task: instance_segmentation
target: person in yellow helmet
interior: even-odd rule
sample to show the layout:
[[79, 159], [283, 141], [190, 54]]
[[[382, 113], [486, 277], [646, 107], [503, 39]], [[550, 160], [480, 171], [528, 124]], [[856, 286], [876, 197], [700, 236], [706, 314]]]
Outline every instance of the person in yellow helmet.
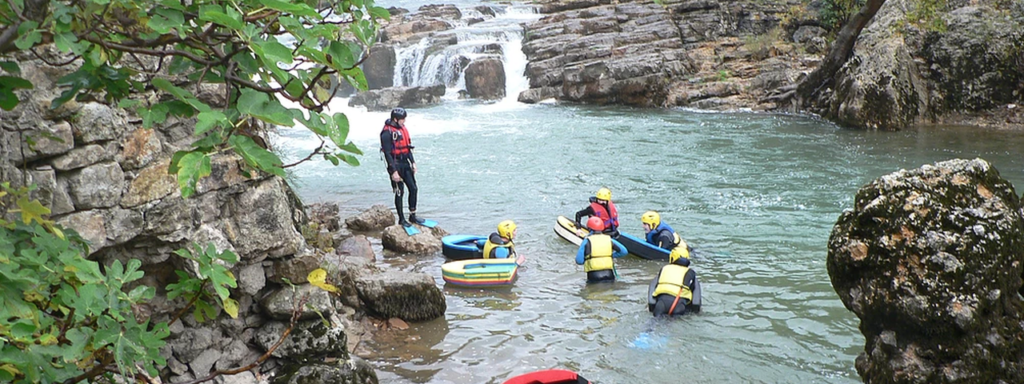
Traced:
[[614, 262], [612, 258], [619, 258], [628, 254], [626, 247], [607, 234], [603, 233], [605, 223], [598, 217], [592, 216], [588, 221], [589, 234], [581, 243], [575, 259], [577, 265], [583, 265], [587, 275], [587, 282], [611, 282], [615, 280]]
[[499, 223], [497, 227], [497, 232], [492, 233], [488, 238], [483, 247], [483, 256], [485, 259], [492, 258], [515, 258], [516, 256], [513, 241], [517, 228], [516, 224], [511, 220], [506, 220]]
[[590, 205], [575, 214], [575, 221], [579, 227], [583, 227], [581, 220], [583, 216], [596, 217], [601, 219], [604, 226], [604, 233], [617, 237], [618, 233], [617, 229], [619, 225], [617, 209], [611, 199], [611, 191], [607, 188], [600, 188], [594, 196], [590, 197]]
[[696, 274], [690, 266], [689, 253], [686, 246], [680, 246], [673, 249], [669, 258], [669, 264], [664, 266], [651, 283], [651, 290], [648, 310], [655, 316], [667, 315], [672, 316], [681, 315], [693, 312], [699, 312], [700, 294]]
[[666, 250], [671, 250], [681, 243], [681, 239], [674, 229], [662, 221], [659, 213], [655, 211], [647, 211], [641, 217], [646, 237], [646, 241], [650, 244], [657, 246]]

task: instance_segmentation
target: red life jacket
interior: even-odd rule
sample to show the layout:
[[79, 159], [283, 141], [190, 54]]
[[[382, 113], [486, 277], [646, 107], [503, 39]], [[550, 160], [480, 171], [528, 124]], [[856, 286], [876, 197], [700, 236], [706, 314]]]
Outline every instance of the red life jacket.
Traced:
[[404, 127], [395, 127], [385, 123], [384, 130], [391, 132], [393, 143], [393, 148], [391, 152], [392, 156], [396, 157], [400, 155], [407, 155], [411, 153], [411, 141], [407, 129]]
[[602, 219], [606, 228], [617, 228], [619, 224], [617, 210], [614, 204], [610, 200], [608, 203], [608, 208], [610, 213], [606, 210], [604, 206], [596, 202], [591, 202], [591, 207], [595, 215], [596, 216]]

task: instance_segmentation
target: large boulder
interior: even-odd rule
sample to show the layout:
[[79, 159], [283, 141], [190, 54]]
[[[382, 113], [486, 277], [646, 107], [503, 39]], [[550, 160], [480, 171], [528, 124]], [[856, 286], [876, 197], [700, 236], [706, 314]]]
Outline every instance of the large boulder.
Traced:
[[857, 315], [866, 341], [865, 349], [856, 360], [856, 369], [866, 383], [1024, 383], [1024, 319], [1020, 295], [1024, 265], [1024, 212], [1013, 186], [986, 161], [957, 159], [888, 174], [861, 188], [856, 195], [854, 208], [842, 213], [828, 241], [827, 269], [833, 286], [846, 307]]
[[367, 91], [359, 93], [350, 98], [349, 106], [364, 106], [371, 111], [388, 111], [398, 106], [409, 107], [414, 107], [431, 105], [439, 103], [441, 98], [445, 93], [445, 87], [442, 83], [437, 85], [420, 87], [398, 87]]
[[389, 45], [374, 45], [370, 50], [369, 55], [362, 65], [363, 70], [367, 81], [368, 89], [373, 90], [387, 88], [394, 86], [394, 75], [395, 67], [397, 63], [396, 54], [394, 47]]
[[505, 91], [506, 81], [504, 67], [503, 63], [501, 59], [492, 57], [479, 59], [472, 61], [466, 69], [465, 74], [466, 88], [470, 96], [474, 98], [487, 100], [502, 99], [505, 95]]
[[1024, 82], [1024, 22], [1024, 6], [1018, 6], [1014, 12], [1005, 12], [985, 6], [969, 6], [952, 11], [945, 19], [947, 25], [945, 33], [927, 34], [921, 54], [927, 59], [930, 77], [936, 84], [941, 95], [940, 106], [946, 111], [977, 110], [1018, 102], [1024, 100], [1020, 85]]
[[379, 274], [368, 274], [357, 276], [355, 281], [359, 296], [366, 305], [367, 309], [383, 318], [400, 318], [407, 321], [424, 321], [431, 320], [444, 315], [446, 304], [444, 296], [440, 289], [436, 286], [433, 277], [424, 273], [416, 273], [400, 271], [387, 271]]
[[331, 363], [299, 364], [290, 364], [281, 369], [280, 375], [273, 380], [272, 384], [300, 384], [323, 383], [352, 384], [375, 384], [379, 382], [375, 372], [370, 364], [359, 358], [354, 356], [349, 359], [336, 361]]
[[[346, 359], [350, 356], [346, 348], [346, 335], [342, 326], [328, 326], [321, 318], [316, 320], [302, 321], [296, 323], [292, 331], [279, 347], [272, 352], [272, 356], [299, 363], [311, 363], [317, 361], [321, 361], [326, 357], [341, 359]], [[264, 350], [268, 350], [279, 341], [290, 323], [274, 321], [266, 324], [256, 332], [256, 341]]]
[[348, 228], [355, 231], [375, 231], [380, 230], [396, 222], [395, 215], [388, 207], [382, 204], [374, 204], [371, 208], [345, 220], [345, 223]]
[[414, 225], [420, 230], [420, 233], [410, 236], [401, 225], [396, 224], [385, 228], [381, 237], [383, 248], [401, 253], [420, 254], [431, 254], [441, 251], [441, 243], [440, 238], [444, 236], [445, 232], [439, 228], [429, 228], [418, 225]]
[[[287, 320], [291, 318], [294, 312], [299, 312], [299, 318], [303, 320], [315, 319], [336, 312], [328, 291], [309, 284], [302, 284], [294, 287], [285, 286], [263, 298], [260, 303], [267, 315], [280, 320]], [[301, 309], [295, 306], [304, 300], [306, 304]]]

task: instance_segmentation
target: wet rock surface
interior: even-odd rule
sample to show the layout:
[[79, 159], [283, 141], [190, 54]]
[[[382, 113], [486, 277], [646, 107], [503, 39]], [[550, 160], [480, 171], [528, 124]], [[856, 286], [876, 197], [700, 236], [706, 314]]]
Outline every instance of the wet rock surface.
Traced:
[[866, 383], [1007, 383], [1024, 382], [1024, 319], [1020, 295], [1024, 265], [1024, 212], [1014, 188], [986, 161], [957, 159], [893, 173], [879, 178], [858, 191], [854, 208], [843, 213], [834, 228], [828, 244], [827, 265], [832, 284], [846, 307], [857, 315], [866, 341], [865, 349], [856, 360], [856, 369]]

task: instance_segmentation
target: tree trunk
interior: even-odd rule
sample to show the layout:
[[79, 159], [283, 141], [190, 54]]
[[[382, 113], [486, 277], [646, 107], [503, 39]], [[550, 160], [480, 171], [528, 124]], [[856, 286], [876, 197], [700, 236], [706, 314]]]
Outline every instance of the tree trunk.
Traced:
[[861, 31], [874, 16], [886, 0], [867, 0], [865, 5], [843, 25], [831, 49], [820, 65], [798, 85], [796, 92], [797, 101], [795, 105], [799, 108], [805, 108], [816, 99], [821, 90], [833, 87], [835, 74], [840, 70], [852, 54], [854, 46]]

